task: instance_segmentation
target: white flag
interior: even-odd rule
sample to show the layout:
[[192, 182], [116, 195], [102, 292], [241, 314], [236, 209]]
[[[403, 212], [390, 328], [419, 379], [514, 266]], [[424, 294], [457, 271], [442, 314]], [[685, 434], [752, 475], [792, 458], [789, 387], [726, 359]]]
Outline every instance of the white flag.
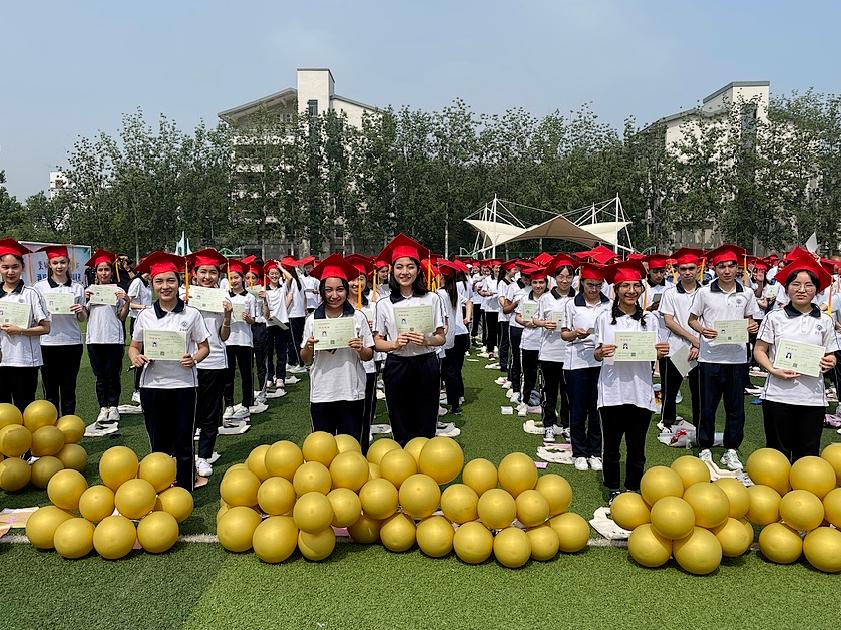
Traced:
[[806, 242], [805, 247], [810, 253], [815, 254], [819, 247], [818, 240], [815, 232], [814, 231]]

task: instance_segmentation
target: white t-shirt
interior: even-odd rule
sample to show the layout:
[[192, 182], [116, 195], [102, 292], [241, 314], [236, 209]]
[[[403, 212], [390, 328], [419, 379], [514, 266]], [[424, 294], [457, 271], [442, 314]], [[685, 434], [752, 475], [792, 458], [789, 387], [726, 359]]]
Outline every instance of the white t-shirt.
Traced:
[[550, 292], [544, 294], [539, 301], [538, 320], [558, 320], [557, 326], [554, 331], [544, 330], [539, 356], [539, 360], [563, 363], [567, 361], [568, 343], [561, 338], [561, 331], [565, 324], [566, 310], [566, 304], [573, 299], [568, 295], [557, 298]]
[[[802, 314], [790, 305], [767, 315], [760, 326], [758, 339], [769, 343], [768, 355], [772, 365], [775, 361], [778, 344], [784, 339], [823, 346], [827, 355], [839, 349], [837, 336], [831, 318], [816, 307], [808, 314]], [[769, 374], [760, 397], [765, 400], [801, 406], [827, 407], [827, 402], [825, 395], [823, 375], [816, 377], [802, 375], [794, 379], [784, 380]]]
[[484, 298], [484, 309], [488, 312], [494, 312], [499, 313], [500, 309], [498, 298], [499, 282], [490, 275], [485, 277], [482, 286], [483, 291], [491, 293], [491, 295]]
[[[433, 292], [429, 292], [421, 296], [413, 295], [408, 298], [398, 299], [395, 303], [390, 296], [384, 299], [379, 299], [376, 303], [374, 333], [388, 340], [397, 338], [397, 324], [394, 312], [395, 307], [404, 308], [420, 306], [432, 306], [433, 316], [433, 326], [435, 330], [445, 328], [446, 322], [443, 303], [439, 295]], [[437, 351], [437, 347], [421, 346], [413, 343], [409, 343], [402, 348], [395, 350], [390, 354], [406, 357], [417, 356]]]
[[456, 335], [467, 334], [467, 330], [463, 322], [462, 311], [462, 306], [466, 302], [466, 298], [463, 293], [460, 283], [456, 283], [456, 304], [454, 308], [449, 295], [445, 289], [439, 289], [437, 293], [441, 300], [444, 310], [447, 324], [446, 339], [443, 348], [446, 350], [454, 347], [454, 340]]
[[513, 284], [517, 284], [513, 280], [509, 282], [500, 279], [497, 283], [497, 294], [494, 299], [498, 310], [498, 322], [508, 322], [512, 318], [512, 314], [504, 314], [502, 301], [503, 302], [508, 289]]
[[[0, 350], [2, 350], [2, 360], [0, 366], [7, 367], [38, 367], [43, 364], [39, 337], [24, 335], [10, 335], [0, 330]], [[34, 288], [25, 286], [22, 280], [16, 289], [9, 293], [5, 293], [0, 283], [0, 301], [7, 302], [13, 302], [29, 304], [30, 310], [28, 328], [38, 325], [42, 321], [51, 321], [43, 297]]]
[[[253, 347], [253, 336], [251, 325], [240, 319], [234, 319], [232, 314], [230, 335], [226, 341], [224, 342], [225, 346], [240, 346]], [[245, 292], [237, 294], [228, 293], [228, 298], [232, 305], [243, 305], [247, 314], [256, 319], [258, 311], [258, 301], [252, 294]]]
[[[716, 321], [743, 319], [755, 314], [758, 308], [755, 297], [750, 290], [745, 290], [739, 283], [735, 283], [734, 289], [727, 294], [718, 287], [718, 279], [697, 290], [689, 313], [699, 316], [699, 321], [705, 328], [714, 328]], [[700, 343], [699, 362], [706, 363], [733, 364], [743, 364], [747, 362], [747, 351], [746, 344], [712, 344], [701, 334]]]
[[289, 315], [286, 304], [287, 291], [284, 282], [276, 289], [266, 289], [266, 301], [268, 305], [270, 316], [266, 321], [267, 326], [277, 326], [281, 324], [288, 324], [289, 320]]
[[[601, 362], [602, 366], [599, 374], [597, 404], [598, 408], [631, 404], [653, 412], [657, 410], [652, 379], [651, 361], [627, 361], [615, 362], [610, 357]], [[627, 315], [618, 316], [615, 324], [611, 324], [612, 316], [609, 310], [601, 313], [595, 323], [594, 341], [596, 346], [614, 343], [616, 331], [658, 331], [658, 342], [660, 339], [658, 322], [653, 313], [645, 312], [640, 320]], [[641, 321], [645, 322], [644, 328]]]
[[662, 284], [652, 285], [647, 278], [643, 281], [644, 289], [643, 291], [644, 305], [642, 300], [640, 300], [640, 304], [643, 309], [649, 309], [655, 304], [658, 299], [661, 299], [663, 294], [670, 286], [664, 281]]
[[[131, 303], [137, 304], [141, 304], [147, 307], [151, 306], [152, 302], [152, 289], [138, 276], [132, 280], [127, 293]], [[141, 309], [129, 309], [129, 317], [136, 318]]]
[[320, 282], [317, 278], [308, 275], [299, 277], [305, 290], [305, 301], [307, 309], [315, 309], [321, 301], [319, 291], [319, 286]]
[[[668, 288], [663, 293], [659, 308], [660, 315], [670, 315], [674, 318], [676, 323], [696, 338], [699, 334], [691, 329], [688, 323], [690, 307], [700, 286], [696, 284], [696, 288], [691, 292], [687, 292], [679, 281], [678, 284]], [[690, 342], [666, 328], [668, 341], [670, 348], [668, 357], [681, 348], [691, 346]]]
[[[82, 337], [78, 319], [76, 314], [50, 314], [50, 334], [40, 336], [40, 345], [45, 346], [82, 345]], [[46, 278], [35, 283], [33, 287], [44, 299], [46, 305], [46, 295], [53, 293], [67, 293], [73, 295], [74, 304], [85, 305], [84, 289], [81, 284], [70, 281], [66, 284], [58, 285], [50, 278]]]
[[[225, 345], [220, 336], [220, 329], [224, 320], [224, 313], [220, 313], [200, 310], [201, 315], [204, 321], [208, 334], [208, 339], [210, 351], [208, 355], [200, 364], [199, 369], [216, 370], [227, 369], [227, 355]], [[224, 301], [229, 302], [229, 298], [226, 297]]]
[[101, 304], [87, 304], [89, 313], [86, 330], [86, 344], [124, 344], [124, 331], [123, 322], [119, 318], [117, 314], [124, 303], [124, 299], [118, 298], [116, 306]]
[[[519, 314], [523, 321], [530, 321], [538, 318], [538, 310], [540, 298], [535, 299], [531, 289], [520, 301], [514, 312], [515, 314]], [[539, 350], [541, 345], [544, 330], [541, 328], [531, 328], [523, 326], [523, 331], [520, 343], [521, 350]], [[526, 305], [531, 305], [534, 309], [534, 314], [532, 318], [528, 318], [523, 315], [523, 310]]]
[[[310, 375], [310, 402], [315, 403], [323, 403], [339, 401], [356, 401], [365, 399], [366, 373], [363, 363], [356, 351], [348, 347], [331, 350], [318, 351], [317, 343]], [[364, 313], [347, 304], [345, 308], [346, 316], [353, 317], [356, 336], [361, 339], [364, 347], [374, 347], [374, 341], [368, 321]], [[306, 318], [301, 348], [306, 347], [306, 340], [313, 336], [313, 322], [317, 311]]]
[[[379, 353], [375, 351], [374, 354], [370, 360], [363, 362], [363, 364], [366, 374], [376, 373], [376, 361], [385, 359], [385, 353]], [[373, 302], [369, 301], [368, 304], [363, 304], [361, 312], [365, 317], [369, 325], [369, 329], [372, 327], [375, 315], [375, 306]], [[308, 337], [304, 337], [305, 340]]]
[[[577, 295], [566, 303], [565, 324], [564, 328], [571, 330], [579, 328], [594, 329], [595, 323], [599, 315], [604, 312], [610, 313], [611, 303], [601, 292], [599, 295], [600, 301], [593, 305], [587, 303], [582, 292]], [[567, 347], [568, 351], [567, 360], [564, 364], [564, 369], [567, 370], [601, 366], [601, 363], [594, 358], [595, 340], [593, 333], [582, 339], [577, 338], [569, 342]]]
[[288, 314], [289, 318], [302, 318], [306, 316], [306, 308], [305, 285], [301, 277], [301, 288], [300, 288], [293, 277], [289, 290], [292, 295], [292, 301], [288, 308]]
[[[156, 301], [151, 308], [142, 310], [138, 315], [132, 337], [133, 341], [143, 342], [143, 330], [158, 331], [184, 331], [187, 339], [186, 353], [191, 355], [196, 352], [198, 344], [208, 339], [209, 335], [200, 311], [194, 307], [185, 304], [180, 299], [174, 309], [168, 312], [161, 309]], [[197, 387], [197, 368], [183, 368], [178, 361], [151, 361], [144, 366], [139, 387], [166, 389]]]
[[[520, 301], [530, 293], [531, 291], [530, 285], [521, 286], [518, 282], [512, 282], [506, 289], [506, 299], [513, 303]], [[515, 315], [516, 311], [516, 306], [515, 309], [510, 315], [509, 326], [516, 328], [523, 328], [522, 324], [517, 323]]]

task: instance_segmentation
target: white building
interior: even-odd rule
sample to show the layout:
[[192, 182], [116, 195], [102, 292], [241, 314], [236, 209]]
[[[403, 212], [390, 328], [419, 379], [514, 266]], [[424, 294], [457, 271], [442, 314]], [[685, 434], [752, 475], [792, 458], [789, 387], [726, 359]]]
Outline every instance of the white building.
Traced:
[[52, 199], [64, 188], [71, 186], [70, 183], [61, 171], [51, 171], [49, 174], [49, 187], [47, 191], [47, 198]]

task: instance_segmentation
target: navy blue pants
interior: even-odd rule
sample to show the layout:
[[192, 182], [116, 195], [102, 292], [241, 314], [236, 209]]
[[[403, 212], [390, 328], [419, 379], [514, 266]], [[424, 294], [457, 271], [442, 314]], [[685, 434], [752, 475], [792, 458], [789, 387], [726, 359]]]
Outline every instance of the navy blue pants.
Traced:
[[444, 382], [447, 395], [447, 403], [457, 409], [460, 405], [460, 398], [464, 396], [464, 384], [462, 374], [462, 370], [465, 358], [465, 354], [469, 346], [469, 337], [466, 333], [454, 337], [454, 347], [446, 350], [441, 366], [442, 378]]
[[509, 321], [499, 321], [498, 323], [499, 359], [500, 371], [507, 375], [509, 370], [509, 345]]
[[313, 431], [324, 431], [333, 435], [342, 434], [349, 434], [361, 444], [364, 421], [365, 399], [351, 401], [339, 400], [328, 402], [318, 403], [310, 402], [310, 408]]
[[411, 439], [419, 436], [431, 438], [435, 436], [438, 415], [440, 375], [440, 367], [436, 352], [430, 352], [420, 355], [407, 357], [391, 354], [387, 356], [383, 372], [386, 400], [394, 440], [403, 446]]
[[570, 435], [573, 451], [573, 457], [601, 457], [602, 445], [601, 425], [597, 405], [598, 383], [601, 366], [592, 367], [567, 370], [564, 373], [569, 403], [569, 417]]
[[522, 373], [521, 364], [520, 345], [523, 331], [523, 327], [511, 326], [510, 323], [508, 328], [509, 336], [510, 367], [508, 377], [512, 384], [512, 390], [518, 394], [521, 390], [521, 381]]
[[603, 407], [600, 410], [604, 442], [603, 459], [603, 485], [611, 491], [620, 490], [620, 446], [624, 435], [626, 448], [625, 479], [624, 487], [629, 491], [639, 491], [646, 460], [645, 453], [646, 434], [652, 417], [652, 411], [631, 404]]
[[149, 436], [151, 451], [165, 453], [176, 458], [177, 471], [176, 484], [192, 492], [195, 479], [194, 448], [194, 435], [196, 404], [196, 388], [181, 388], [165, 389], [142, 387], [140, 393], [146, 429]]
[[725, 412], [725, 426], [723, 444], [726, 449], [738, 449], [743, 440], [745, 416], [744, 407], [744, 390], [747, 380], [747, 363], [731, 364], [700, 363], [698, 367], [700, 374], [701, 409], [697, 432], [699, 449], [712, 448], [714, 441], [716, 411], [723, 398]]
[[[664, 425], [670, 428], [676, 421], [677, 414], [676, 407], [676, 399], [684, 378], [668, 357], [659, 359], [659, 369], [661, 377], [663, 400], [661, 416]], [[699, 393], [700, 381], [699, 369], [697, 365], [687, 376], [691, 396], [692, 422], [697, 426], [700, 410], [700, 397]]]

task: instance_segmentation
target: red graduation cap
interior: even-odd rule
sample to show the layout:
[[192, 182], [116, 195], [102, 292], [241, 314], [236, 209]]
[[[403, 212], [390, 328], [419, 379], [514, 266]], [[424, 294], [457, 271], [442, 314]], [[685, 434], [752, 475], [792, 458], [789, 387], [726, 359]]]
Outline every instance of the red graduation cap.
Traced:
[[767, 271], [770, 267], [769, 263], [765, 259], [753, 256], [748, 256], [747, 259], [748, 266], [754, 270], [763, 271]]
[[[244, 276], [249, 267], [248, 266], [244, 259], [240, 260], [236, 259], [228, 259], [226, 267], [228, 272], [238, 273], [239, 275]], [[250, 257], [253, 262], [254, 258]]]
[[707, 257], [713, 266], [717, 265], [724, 262], [732, 262], [741, 263], [746, 255], [746, 250], [736, 245], [730, 244], [725, 244], [708, 252]]
[[14, 239], [10, 238], [7, 238], [0, 240], [0, 257], [10, 254], [21, 259], [24, 255], [32, 253], [29, 249], [22, 245]]
[[338, 278], [348, 281], [359, 276], [359, 270], [354, 265], [350, 263], [339, 254], [332, 254], [319, 263], [310, 273], [311, 276], [323, 281], [328, 278]]
[[579, 277], [581, 281], [588, 280], [600, 281], [604, 280], [604, 268], [600, 265], [590, 263], [586, 263], [581, 265], [579, 273]]
[[548, 265], [552, 261], [553, 257], [552, 255], [545, 252], [541, 252], [532, 259], [533, 264], [539, 266], [543, 266]]
[[807, 271], [811, 272], [817, 277], [818, 281], [817, 292], [821, 292], [832, 283], [832, 275], [816, 260], [810, 254], [807, 256], [797, 256], [781, 271], [776, 275], [775, 280], [784, 285], [792, 277], [801, 271]]
[[804, 248], [800, 246], [795, 246], [794, 248], [785, 254], [784, 259], [788, 264], [795, 259], [804, 257], [814, 259], [815, 258], [813, 254]]
[[509, 271], [515, 267], [519, 267], [522, 266], [522, 262], [517, 259], [514, 259], [503, 262], [501, 266], [504, 271]]
[[832, 259], [822, 258], [821, 257], [820, 262], [821, 266], [831, 274], [835, 274], [837, 269], [841, 266], [841, 261]]
[[267, 275], [269, 271], [273, 269], [279, 269], [279, 266], [276, 260], [269, 260], [264, 264], [263, 268], [263, 272]]
[[617, 257], [613, 251], [603, 245], [598, 245], [587, 252], [590, 259], [601, 264], [606, 264], [616, 259]]
[[443, 258], [438, 260], [438, 272], [445, 275], [450, 276], [455, 274], [459, 269], [456, 263]]
[[69, 253], [65, 245], [50, 245], [41, 248], [36, 251], [41, 252], [45, 252], [48, 259], [64, 257], [69, 259]]
[[371, 271], [372, 267], [371, 259], [366, 256], [358, 254], [352, 254], [344, 258], [345, 262], [351, 265], [357, 269], [359, 273], [358, 275], [366, 275]]
[[649, 255], [645, 256], [644, 261], [648, 263], [649, 269], [656, 269], [663, 268], [667, 267], [668, 263], [668, 256], [661, 254], [656, 253]]
[[165, 252], [157, 251], [149, 254], [137, 264], [136, 271], [138, 274], [149, 273], [152, 278], [162, 273], [173, 272], [179, 274], [185, 265], [185, 258]]
[[645, 259], [646, 257], [644, 254], [636, 252], [632, 252], [627, 255], [627, 260], [637, 260], [641, 261]]
[[522, 273], [528, 276], [530, 280], [545, 280], [547, 276], [547, 271], [545, 267], [533, 266], [523, 268]]
[[246, 271], [254, 274], [258, 276], [263, 276], [263, 269], [262, 265], [256, 264], [256, 256], [251, 255], [242, 259], [241, 263], [247, 267]]
[[418, 242], [401, 233], [394, 237], [381, 251], [376, 258], [392, 264], [399, 258], [407, 257], [419, 261], [429, 257], [430, 250]]
[[766, 260], [772, 265], [776, 265], [779, 260], [779, 256], [775, 254], [772, 254], [768, 256], [767, 255]]
[[113, 265], [117, 257], [118, 256], [114, 253], [104, 249], [97, 249], [89, 260], [85, 264], [86, 267], [94, 268], [103, 263], [108, 263]]
[[605, 278], [610, 284], [619, 284], [625, 282], [635, 282], [640, 281], [646, 277], [646, 271], [641, 261], [635, 260], [626, 260], [609, 265], [602, 270]]
[[301, 260], [297, 260], [292, 256], [285, 256], [280, 260], [280, 264], [284, 267], [298, 267], [304, 264]]
[[565, 253], [558, 253], [546, 266], [547, 272], [554, 276], [560, 268], [567, 266], [571, 267], [574, 269], [580, 264]]
[[704, 254], [703, 250], [691, 248], [681, 248], [671, 254], [675, 261], [675, 265], [696, 265], [700, 264], [700, 261]]
[[299, 265], [304, 266], [308, 264], [315, 264], [316, 260], [314, 256], [311, 255], [309, 256], [304, 257], [298, 261]]
[[466, 274], [469, 273], [469, 267], [463, 261], [459, 259], [454, 259], [456, 260], [451, 261], [453, 266], [456, 270]]
[[211, 248], [207, 248], [191, 253], [185, 257], [186, 263], [192, 271], [201, 266], [212, 266], [221, 269], [227, 263], [227, 259], [220, 253], [216, 250]]

